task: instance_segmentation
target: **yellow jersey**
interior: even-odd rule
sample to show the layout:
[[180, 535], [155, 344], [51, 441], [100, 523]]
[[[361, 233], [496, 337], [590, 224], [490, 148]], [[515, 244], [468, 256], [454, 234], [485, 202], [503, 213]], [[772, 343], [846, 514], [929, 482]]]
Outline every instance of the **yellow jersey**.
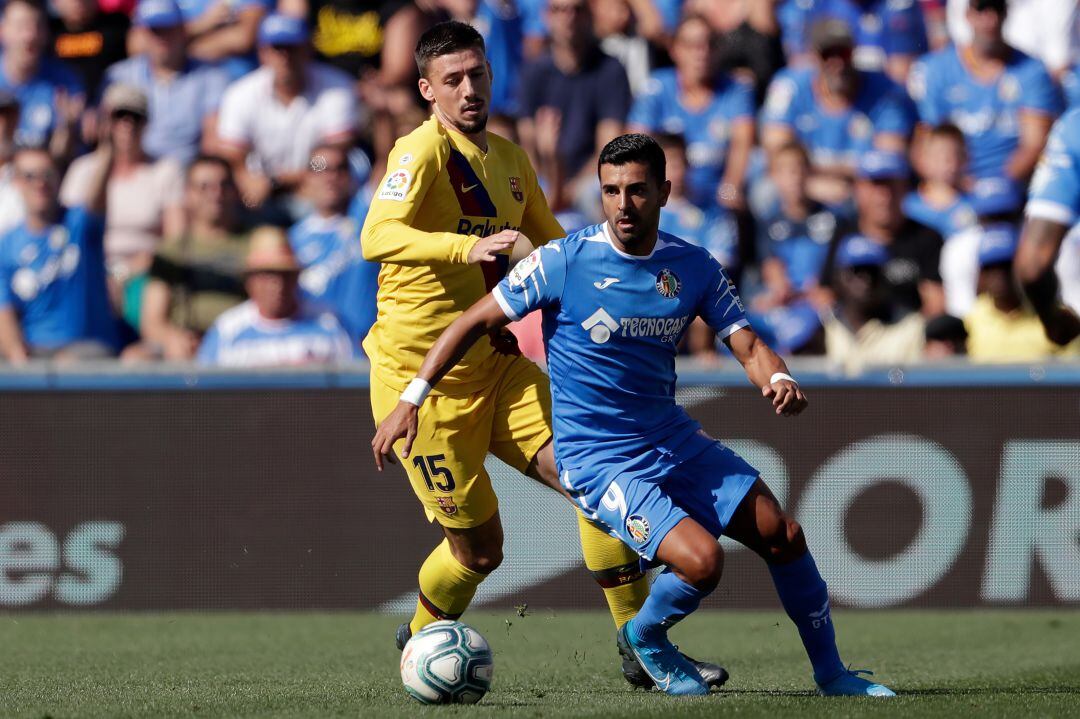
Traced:
[[[364, 258], [382, 263], [379, 279], [377, 320], [362, 344], [377, 378], [391, 387], [401, 391], [416, 374], [428, 350], [450, 323], [493, 288], [507, 272], [510, 255], [501, 255], [497, 261], [471, 265], [466, 262], [470, 251], [480, 238], [507, 229], [519, 230], [537, 246], [565, 234], [549, 208], [528, 157], [521, 148], [504, 138], [488, 132], [486, 153], [461, 134], [444, 126], [433, 116], [413, 132], [397, 141], [389, 156], [386, 175], [376, 190], [361, 235]], [[494, 338], [478, 341], [438, 385], [440, 393], [453, 395], [474, 393], [490, 383], [497, 352]]]

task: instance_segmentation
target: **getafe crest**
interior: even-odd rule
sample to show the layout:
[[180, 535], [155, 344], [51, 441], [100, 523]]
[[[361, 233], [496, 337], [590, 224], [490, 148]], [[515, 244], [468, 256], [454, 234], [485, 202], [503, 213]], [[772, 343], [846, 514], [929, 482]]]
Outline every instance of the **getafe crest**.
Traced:
[[628, 517], [626, 521], [627, 530], [634, 541], [640, 544], [644, 544], [648, 539], [651, 529], [648, 520], [640, 514], [636, 514]]
[[512, 195], [516, 201], [523, 204], [524, 198], [523, 191], [521, 185], [520, 177], [509, 177], [509, 184]]
[[663, 269], [658, 274], [656, 278], [656, 289], [664, 298], [675, 298], [681, 292], [681, 281], [673, 272], [668, 269]]

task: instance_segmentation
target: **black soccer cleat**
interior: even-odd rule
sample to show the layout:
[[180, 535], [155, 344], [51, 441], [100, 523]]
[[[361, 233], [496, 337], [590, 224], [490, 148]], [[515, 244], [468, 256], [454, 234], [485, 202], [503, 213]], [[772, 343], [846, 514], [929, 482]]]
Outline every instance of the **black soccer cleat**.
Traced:
[[[626, 681], [636, 688], [653, 689], [656, 685], [634, 656], [629, 647], [625, 646], [620, 633], [617, 633], [617, 645], [622, 661], [622, 673]], [[704, 681], [711, 688], [719, 688], [725, 684], [729, 678], [729, 674], [726, 669], [716, 664], [696, 660], [684, 654], [682, 656], [693, 664]]]
[[410, 624], [407, 621], [399, 626], [396, 632], [395, 639], [396, 645], [399, 650], [404, 650], [405, 646], [412, 636], [412, 632], [410, 628]]

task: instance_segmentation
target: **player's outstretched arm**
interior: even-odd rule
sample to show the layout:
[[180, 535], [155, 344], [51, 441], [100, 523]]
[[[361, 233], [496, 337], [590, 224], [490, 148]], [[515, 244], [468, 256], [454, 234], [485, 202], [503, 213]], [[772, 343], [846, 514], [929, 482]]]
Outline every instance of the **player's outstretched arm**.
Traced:
[[372, 443], [374, 458], [378, 470], [382, 472], [384, 459], [394, 463], [393, 446], [399, 439], [405, 438], [401, 453], [402, 458], [408, 458], [417, 432], [419, 408], [431, 388], [456, 365], [475, 342], [489, 332], [505, 326], [511, 322], [492, 294], [488, 294], [467, 310], [448, 327], [430, 349], [415, 378], [403, 393], [397, 406], [379, 425]]
[[735, 357], [742, 365], [752, 383], [761, 389], [764, 397], [771, 400], [777, 415], [794, 416], [799, 414], [808, 406], [808, 401], [797, 383], [791, 376], [785, 363], [748, 325], [736, 331], [724, 340]]

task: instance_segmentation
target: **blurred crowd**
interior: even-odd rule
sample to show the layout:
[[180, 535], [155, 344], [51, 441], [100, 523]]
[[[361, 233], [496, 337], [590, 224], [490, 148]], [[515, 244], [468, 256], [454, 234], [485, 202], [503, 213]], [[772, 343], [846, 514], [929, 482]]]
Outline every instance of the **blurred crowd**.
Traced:
[[[1076, 355], [1078, 347], [1053, 345], [1017, 288], [1012, 271], [1028, 186], [1054, 120], [1080, 101], [1080, 10], [1072, 0], [459, 0], [217, 0], [6, 0], [0, 19], [0, 349], [11, 364], [34, 358], [195, 361], [245, 367], [343, 361], [363, 355], [359, 343], [374, 320], [378, 265], [364, 261], [358, 234], [391, 145], [430, 114], [417, 91], [412, 49], [423, 30], [447, 18], [470, 22], [483, 34], [494, 75], [490, 127], [528, 150], [552, 207], [568, 232], [600, 220], [595, 158], [606, 141], [626, 131], [650, 132], [665, 148], [672, 191], [660, 228], [706, 247], [736, 278], [754, 327], [785, 355], [823, 355], [845, 369], [967, 355], [974, 361], [1007, 362]], [[1080, 311], [1080, 237], [1068, 237], [1057, 267], [1063, 299]], [[705, 362], [721, 357], [724, 349], [704, 325], [692, 327], [684, 350]], [[524, 348], [536, 348], [535, 325], [518, 328]]]

